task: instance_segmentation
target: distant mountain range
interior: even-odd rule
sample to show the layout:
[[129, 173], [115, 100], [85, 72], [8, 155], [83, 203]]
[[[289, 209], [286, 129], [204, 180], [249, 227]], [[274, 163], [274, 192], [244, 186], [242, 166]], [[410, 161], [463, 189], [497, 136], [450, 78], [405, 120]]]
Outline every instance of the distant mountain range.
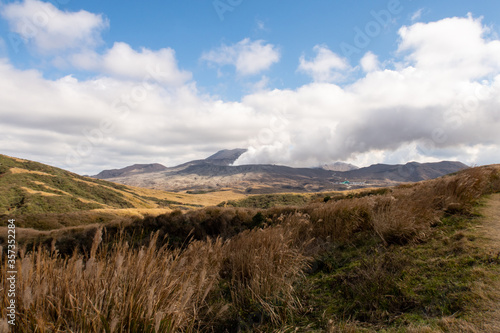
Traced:
[[341, 190], [345, 188], [394, 185], [398, 183], [413, 182], [435, 178], [467, 168], [465, 164], [458, 162], [447, 161], [435, 163], [423, 163], [411, 162], [404, 165], [394, 165], [378, 164], [363, 168], [340, 162], [318, 168], [296, 168], [278, 165], [261, 164], [233, 166], [233, 164], [246, 150], [241, 148], [231, 150], [222, 150], [205, 159], [192, 161], [173, 167], [166, 167], [160, 164], [138, 164], [120, 169], [108, 170], [103, 171], [93, 177], [123, 184], [172, 191], [203, 191], [230, 188], [247, 193], [296, 192], [312, 192], [332, 190]]

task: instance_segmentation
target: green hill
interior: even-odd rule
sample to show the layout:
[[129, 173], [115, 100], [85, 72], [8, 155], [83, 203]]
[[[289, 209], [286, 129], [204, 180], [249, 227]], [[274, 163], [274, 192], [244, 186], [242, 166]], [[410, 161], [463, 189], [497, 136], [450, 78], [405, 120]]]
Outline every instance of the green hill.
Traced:
[[[80, 176], [76, 174], [35, 162], [12, 158], [0, 154], [0, 190], [2, 194], [0, 198], [0, 214], [18, 215], [36, 213], [55, 212], [59, 213], [100, 208], [132, 208], [137, 206], [124, 194], [128, 189], [124, 186]], [[129, 192], [137, 200], [148, 203]]]
[[216, 198], [209, 200], [199, 196], [131, 187], [106, 181], [78, 175], [74, 173], [40, 163], [7, 156], [0, 154], [0, 216], [16, 218], [19, 227], [28, 227], [44, 230], [100, 222], [106, 222], [123, 215], [135, 216], [156, 215], [176, 209], [190, 209], [208, 204], [215, 204], [223, 201]]

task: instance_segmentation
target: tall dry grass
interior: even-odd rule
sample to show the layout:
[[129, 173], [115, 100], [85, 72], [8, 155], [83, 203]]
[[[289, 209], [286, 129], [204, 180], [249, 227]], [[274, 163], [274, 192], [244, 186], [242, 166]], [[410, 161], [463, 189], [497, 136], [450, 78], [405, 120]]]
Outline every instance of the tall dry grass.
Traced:
[[245, 231], [230, 240], [225, 244], [224, 249], [226, 254], [223, 266], [223, 274], [231, 283], [231, 292], [232, 298], [239, 308], [266, 314], [273, 323], [283, 322], [289, 314], [301, 308], [300, 302], [294, 294], [294, 283], [304, 276], [304, 269], [308, 266], [310, 258], [306, 257], [301, 249], [295, 241], [296, 230], [300, 225], [288, 223], [287, 225], [280, 225], [263, 229], [255, 229]]
[[488, 166], [468, 169], [455, 175], [447, 176], [432, 180], [394, 188], [387, 194], [335, 201], [329, 201], [324, 204], [313, 204], [306, 208], [312, 222], [312, 233], [315, 238], [330, 241], [349, 241], [353, 234], [362, 231], [371, 231], [377, 234], [385, 244], [419, 241], [426, 238], [432, 225], [436, 224], [445, 213], [470, 213], [472, 207], [482, 195], [500, 191], [500, 166]]
[[[75, 253], [70, 257], [61, 257], [55, 248], [50, 252], [41, 247], [35, 251], [20, 256], [17, 261], [18, 272], [16, 303], [19, 332], [49, 332], [66, 331], [89, 332], [166, 332], [206, 330], [226, 319], [225, 313], [230, 308], [237, 312], [252, 304], [257, 306], [256, 311], [277, 323], [285, 319], [286, 315], [301, 306], [293, 293], [293, 283], [302, 277], [308, 260], [292, 243], [292, 233], [282, 225], [245, 232], [226, 242], [221, 239], [191, 242], [185, 250], [157, 246], [157, 233], [152, 239], [148, 247], [133, 250], [123, 241], [119, 241], [111, 248], [100, 245], [102, 234], [101, 229], [96, 233], [92, 247], [87, 255]], [[223, 300], [219, 286], [222, 277], [228, 283], [231, 296], [229, 300]], [[2, 262], [0, 285], [6, 286], [6, 262]], [[0, 303], [5, 310], [8, 300], [4, 293]]]
[[[76, 253], [70, 258], [60, 258], [55, 251], [49, 252], [41, 248], [18, 259], [17, 304], [19, 332], [43, 332], [66, 331], [91, 332], [169, 332], [181, 329], [190, 330], [195, 328], [195, 324], [200, 317], [216, 310], [209, 307], [206, 301], [208, 295], [218, 281], [223, 246], [221, 240], [192, 243], [185, 251], [170, 250], [165, 247], [157, 249], [155, 236], [147, 248], [136, 250], [129, 249], [126, 243], [120, 242], [112, 249], [99, 248], [101, 233], [97, 233], [90, 254], [86, 257]], [[5, 294], [2, 299], [3, 306], [7, 300]], [[2, 285], [6, 282], [2, 274]]]

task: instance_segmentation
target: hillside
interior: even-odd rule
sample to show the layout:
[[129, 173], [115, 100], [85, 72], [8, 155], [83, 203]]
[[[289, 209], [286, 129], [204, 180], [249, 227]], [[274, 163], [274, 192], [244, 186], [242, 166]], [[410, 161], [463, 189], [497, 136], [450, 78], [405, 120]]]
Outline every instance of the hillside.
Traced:
[[194, 195], [175, 193], [132, 187], [82, 176], [57, 168], [31, 161], [0, 155], [0, 214], [20, 218], [21, 226], [24, 220], [27, 225], [39, 228], [50, 228], [89, 223], [113, 219], [117, 215], [142, 216], [146, 214], [155, 215], [177, 209], [191, 209], [208, 205], [215, 205], [229, 197], [239, 198], [244, 197], [227, 191], [218, 193], [210, 193], [203, 195]]
[[[288, 192], [319, 192], [378, 186], [391, 186], [399, 183], [420, 181], [435, 178], [467, 168], [464, 164], [459, 162], [419, 163], [413, 162], [402, 165], [391, 165], [379, 164], [363, 168], [341, 163], [334, 164], [320, 168], [296, 168], [278, 165], [232, 165], [245, 150], [243, 149], [221, 151], [203, 160], [192, 161], [176, 166], [157, 171], [151, 171], [133, 166], [117, 170], [104, 171], [93, 177], [128, 185], [144, 187], [170, 191], [186, 191], [217, 190], [223, 188], [231, 188], [242, 193], [253, 194]], [[347, 185], [341, 183], [347, 180], [356, 183]]]

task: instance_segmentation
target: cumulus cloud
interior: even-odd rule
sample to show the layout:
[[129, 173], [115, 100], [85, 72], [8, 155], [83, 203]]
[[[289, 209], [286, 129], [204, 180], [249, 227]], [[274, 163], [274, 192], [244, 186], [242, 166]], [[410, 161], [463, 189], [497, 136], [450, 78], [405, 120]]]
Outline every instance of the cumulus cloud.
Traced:
[[465, 18], [447, 18], [436, 22], [426, 23], [417, 23], [409, 27], [405, 26], [400, 29], [399, 33], [402, 39], [398, 49], [400, 53], [409, 52], [407, 60], [422, 70], [453, 76], [457, 79], [478, 79], [500, 68], [500, 59], [498, 55], [500, 51], [500, 41], [488, 39], [489, 29], [481, 24], [481, 19], [475, 19], [470, 15]]
[[237, 164], [254, 163], [262, 161], [270, 162], [270, 156], [280, 163], [294, 163], [298, 165], [307, 165], [335, 160], [342, 160], [367, 162], [396, 161], [439, 159], [460, 159], [467, 162], [478, 161], [493, 163], [496, 158], [481, 151], [496, 151], [500, 145], [500, 117], [497, 110], [500, 106], [500, 71], [498, 64], [500, 57], [499, 41], [488, 35], [488, 29], [481, 24], [481, 20], [470, 17], [463, 18], [451, 18], [425, 24], [421, 23], [401, 28], [398, 58], [393, 59], [390, 67], [376, 69], [373, 55], [367, 54], [362, 61], [362, 67], [368, 72], [365, 77], [343, 87], [328, 82], [308, 84], [292, 91], [280, 92], [264, 92], [248, 96], [243, 100], [246, 104], [270, 113], [282, 106], [281, 116], [288, 121], [283, 128], [274, 129], [268, 124], [266, 141], [256, 135], [251, 143], [252, 149], [241, 157]]
[[361, 66], [364, 71], [367, 72], [371, 72], [379, 69], [380, 64], [379, 63], [378, 57], [376, 55], [369, 51], [363, 57], [360, 61]]
[[346, 59], [341, 57], [326, 47], [327, 46], [317, 45], [312, 49], [316, 52], [315, 58], [311, 60], [306, 60], [304, 56], [300, 57], [298, 71], [302, 72], [312, 77], [314, 81], [321, 82], [334, 82], [343, 79], [345, 75], [345, 71], [349, 69], [350, 67]]
[[101, 42], [100, 34], [102, 30], [108, 27], [108, 21], [101, 15], [91, 13], [83, 10], [76, 12], [68, 12], [60, 10], [50, 3], [36, 0], [25, 0], [22, 2], [16, 2], [4, 5], [1, 11], [2, 17], [8, 21], [11, 30], [19, 35], [26, 43], [30, 43], [39, 51], [45, 53], [52, 53], [70, 49], [78, 49], [93, 48]]
[[170, 48], [164, 48], [157, 51], [153, 51], [143, 47], [140, 52], [131, 48], [128, 44], [121, 42], [116, 42], [113, 47], [101, 55], [93, 51], [88, 51], [71, 56], [71, 63], [78, 68], [86, 70], [90, 70], [111, 75], [117, 77], [141, 80], [147, 78], [153, 79], [160, 82], [175, 85], [179, 85], [191, 79], [191, 73], [184, 71], [178, 69], [177, 63], [174, 50]]
[[[189, 84], [173, 89], [155, 83], [145, 84], [105, 77], [83, 81], [68, 77], [57, 80], [47, 80], [37, 71], [16, 69], [5, 61], [1, 61], [0, 66], [0, 110], [3, 119], [0, 124], [2, 153], [18, 157], [22, 151], [24, 156], [82, 173], [97, 173], [103, 168], [129, 165], [134, 160], [145, 163], [155, 161], [169, 165], [185, 162], [192, 155], [199, 157], [210, 154], [219, 149], [243, 146], [247, 138], [265, 123], [262, 115], [256, 115], [252, 109], [240, 103], [229, 103], [214, 99], [200, 97], [194, 86]], [[27, 93], [30, 97], [29, 102], [25, 97]]]
[[246, 38], [241, 41], [232, 45], [223, 45], [215, 49], [203, 53], [201, 59], [206, 62], [220, 66], [229, 65], [235, 66], [237, 73], [241, 75], [255, 75], [270, 68], [272, 64], [277, 63], [280, 59], [281, 54], [278, 48], [274, 45], [261, 40], [252, 41], [248, 38]]

